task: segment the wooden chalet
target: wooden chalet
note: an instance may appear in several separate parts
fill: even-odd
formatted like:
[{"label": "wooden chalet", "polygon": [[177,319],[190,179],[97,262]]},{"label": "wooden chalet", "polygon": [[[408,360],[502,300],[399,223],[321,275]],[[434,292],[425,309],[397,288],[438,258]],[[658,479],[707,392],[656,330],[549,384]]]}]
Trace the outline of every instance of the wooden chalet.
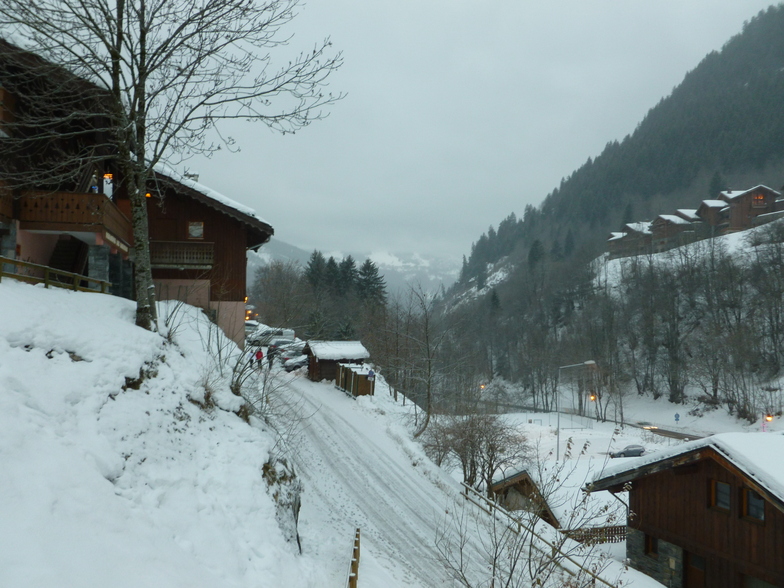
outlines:
[{"label": "wooden chalet", "polygon": [[694,441],[663,451],[611,465],[587,487],[591,491],[608,490],[613,493],[628,491],[630,512],[627,535],[627,555],[632,567],[647,574],[666,586],[682,588],[771,588],[784,586],[784,459],[784,435],[769,433],[727,433]]},{"label": "wooden chalet", "polygon": [[607,248],[613,257],[620,257],[645,254],[651,252],[652,242],[651,222],[645,222],[626,223],[620,233],[612,233],[610,239],[612,245]]},{"label": "wooden chalet", "polygon": [[[532,473],[524,469],[493,483],[490,488],[495,501],[509,511],[526,511],[534,514],[546,523],[577,541],[599,543],[622,542],[626,535],[626,527],[623,523],[626,512],[625,505],[613,498],[596,495],[587,495],[580,485],[585,480],[586,468],[578,466],[570,467],[569,471],[561,471],[550,480],[540,481],[540,475],[551,476],[546,472]],[[570,483],[570,478],[575,480],[579,479],[579,483]]]},{"label": "wooden chalet", "polygon": [[[274,231],[268,223],[258,217],[254,211],[191,179],[181,176],[172,170],[157,171],[150,183],[147,202],[152,273],[157,300],[180,300],[206,310],[227,335],[242,347],[245,340],[246,255],[248,249],[254,249],[269,241]],[[121,206],[130,215],[130,203],[126,200]]]},{"label": "wooden chalet", "polygon": [[[55,178],[42,174],[39,185],[0,186],[0,256],[86,276],[111,283],[111,294],[134,298],[132,252],[133,242],[130,201],[112,164],[111,143],[104,137],[106,125],[85,119],[83,127],[71,133],[79,138],[63,145],[51,141],[25,155],[0,161],[7,178],[29,165],[46,167],[59,156],[71,154],[70,165],[80,160],[72,152],[105,153],[105,157],[88,157],[88,163],[74,169],[59,170]],[[230,338],[243,346],[245,337],[246,251],[268,242],[274,230],[252,210],[192,180],[162,167],[155,170],[147,185],[150,247],[153,279],[158,300],[180,300],[205,309]],[[24,101],[15,100],[2,81],[30,81],[16,71],[27,63],[46,64],[37,57],[0,40],[0,140],[9,133],[23,134],[26,129],[20,126],[10,127],[8,121],[23,118]],[[103,91],[64,72],[68,90],[84,88],[91,99],[100,106]],[[58,90],[58,95],[78,105],[83,98]],[[31,144],[37,147],[37,138],[31,129]],[[47,65],[47,71],[60,72],[56,66]],[[33,157],[40,151],[43,163]]]},{"label": "wooden chalet", "polygon": [[685,219],[679,215],[659,215],[651,224],[651,239],[654,252],[659,252],[667,250],[694,240],[694,222]]},{"label": "wooden chalet", "polygon": [[759,216],[777,212],[777,200],[781,198],[782,194],[761,184],[750,189],[741,191],[725,191],[720,194],[720,198],[729,204],[729,223],[728,228],[729,232],[746,230],[754,226],[754,219]]},{"label": "wooden chalet", "polygon": [[321,341],[313,340],[308,342],[303,350],[303,354],[308,355],[308,378],[313,381],[330,380],[337,380],[339,364],[363,364],[365,359],[369,359],[370,355],[366,348],[358,341]]}]

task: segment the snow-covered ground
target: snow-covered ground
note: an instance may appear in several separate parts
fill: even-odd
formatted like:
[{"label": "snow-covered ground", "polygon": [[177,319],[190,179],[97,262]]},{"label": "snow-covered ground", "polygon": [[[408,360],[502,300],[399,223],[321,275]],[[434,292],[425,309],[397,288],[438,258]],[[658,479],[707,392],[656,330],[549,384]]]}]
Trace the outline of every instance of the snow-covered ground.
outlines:
[{"label": "snow-covered ground", "polygon": [[[195,308],[162,309],[174,318],[173,343],[133,326],[133,303],[110,296],[55,290],[4,280],[0,283],[0,587],[285,586],[296,587],[344,586],[354,528],[362,529],[360,585],[364,588],[456,586],[439,561],[435,541],[449,511],[459,502],[457,480],[430,463],[410,434],[410,407],[395,403],[380,382],[376,397],[353,400],[327,383],[310,383],[301,374],[283,375],[278,393],[288,418],[287,447],[304,487],[300,517],[301,554],[277,527],[274,504],[260,471],[273,451],[276,437],[257,419],[248,424],[233,413],[240,403],[227,389],[206,346],[221,342]],[[598,423],[585,424],[561,417],[561,454],[569,437],[578,445],[591,441],[585,459],[597,471],[608,461],[607,451],[640,442],[652,451],[678,441],[660,441],[641,429]],[[556,419],[547,415],[509,415],[545,454],[556,449]],[[675,428],[672,405],[630,398],[626,416]],[[715,412],[699,419],[682,411],[679,427],[694,434],[744,429],[730,418]],[[648,588],[659,585],[634,571],[627,571],[624,585]]]}]

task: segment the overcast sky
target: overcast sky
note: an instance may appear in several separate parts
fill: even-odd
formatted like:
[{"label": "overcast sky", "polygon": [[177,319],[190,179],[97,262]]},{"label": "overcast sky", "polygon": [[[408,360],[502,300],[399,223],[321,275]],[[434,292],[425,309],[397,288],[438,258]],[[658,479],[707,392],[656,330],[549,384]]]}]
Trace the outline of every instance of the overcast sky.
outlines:
[{"label": "overcast sky", "polygon": [[187,167],[199,173],[201,182],[251,207],[274,227],[276,238],[301,248],[329,252],[418,252],[424,255],[461,257],[490,225],[495,226],[512,211],[520,217],[527,204],[538,205],[562,178],[602,151],[606,143],[631,133],[647,112],[712,50],[718,50],[769,2],[761,0],[547,0],[496,0],[490,3],[464,0],[311,0],[287,29],[295,35],[290,47],[307,49],[324,36],[331,36],[335,48],[344,52],[344,66],[331,78],[330,89],[348,93],[325,120],[316,122],[294,135],[280,136],[257,124],[225,129],[239,141],[242,152],[189,161]]}]

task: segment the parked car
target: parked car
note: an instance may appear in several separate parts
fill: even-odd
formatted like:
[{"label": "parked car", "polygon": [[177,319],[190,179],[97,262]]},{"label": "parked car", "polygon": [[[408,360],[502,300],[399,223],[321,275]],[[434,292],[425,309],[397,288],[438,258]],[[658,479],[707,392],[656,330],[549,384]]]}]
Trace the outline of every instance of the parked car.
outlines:
[{"label": "parked car", "polygon": [[291,372],[300,368],[304,367],[308,365],[308,356],[303,354],[289,359],[282,364],[286,372]]},{"label": "parked car", "polygon": [[645,448],[640,445],[630,445],[619,451],[614,452],[610,452],[609,456],[613,458],[628,457],[635,457],[643,455],[645,452]]},{"label": "parked car", "polygon": [[253,346],[262,346],[269,345],[274,338],[286,338],[293,342],[295,335],[293,330],[280,328],[263,328],[256,331],[247,337],[247,344]]},{"label": "parked car", "polygon": [[269,341],[267,352],[267,356],[270,361],[279,354],[282,349],[294,343],[294,339],[284,338],[274,338]]},{"label": "parked car", "polygon": [[303,354],[303,350],[306,343],[305,341],[295,341],[295,342],[277,347],[276,352],[276,356],[280,359],[281,363],[284,363],[290,359],[301,356]]}]

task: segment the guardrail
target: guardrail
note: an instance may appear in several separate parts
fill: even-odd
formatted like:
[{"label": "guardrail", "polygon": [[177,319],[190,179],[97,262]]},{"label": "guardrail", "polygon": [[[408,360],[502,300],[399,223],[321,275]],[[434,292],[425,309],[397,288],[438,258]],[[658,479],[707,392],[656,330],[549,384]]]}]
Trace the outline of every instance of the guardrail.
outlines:
[{"label": "guardrail", "polygon": [[350,588],[358,588],[357,587],[360,553],[360,530],[358,527],[355,532],[353,543],[353,548],[347,576],[347,587]]},{"label": "guardrail", "polygon": [[[464,489],[463,494],[464,498],[491,516],[501,514],[508,522],[508,528],[519,535],[524,528],[532,536],[549,548],[553,556],[559,553],[563,560],[569,562],[592,579],[592,585],[600,584],[610,588],[618,587],[608,582],[564,552],[556,545],[523,523],[521,519],[514,516],[504,508],[477,491],[472,487],[462,483]],[[560,563],[555,563],[567,573],[574,574],[574,572]]]},{"label": "guardrail", "polygon": [[[32,283],[43,283],[46,288],[51,286],[79,291],[108,293],[112,284],[108,281],[100,280],[86,276],[24,261],[7,258],[0,256],[0,281],[4,277],[10,277],[20,281]],[[15,271],[5,271],[8,265],[14,266]],[[19,273],[20,268],[29,272],[27,273]],[[91,282],[98,285],[95,287],[90,287]],[[86,282],[87,286],[81,286],[82,282]]]}]

